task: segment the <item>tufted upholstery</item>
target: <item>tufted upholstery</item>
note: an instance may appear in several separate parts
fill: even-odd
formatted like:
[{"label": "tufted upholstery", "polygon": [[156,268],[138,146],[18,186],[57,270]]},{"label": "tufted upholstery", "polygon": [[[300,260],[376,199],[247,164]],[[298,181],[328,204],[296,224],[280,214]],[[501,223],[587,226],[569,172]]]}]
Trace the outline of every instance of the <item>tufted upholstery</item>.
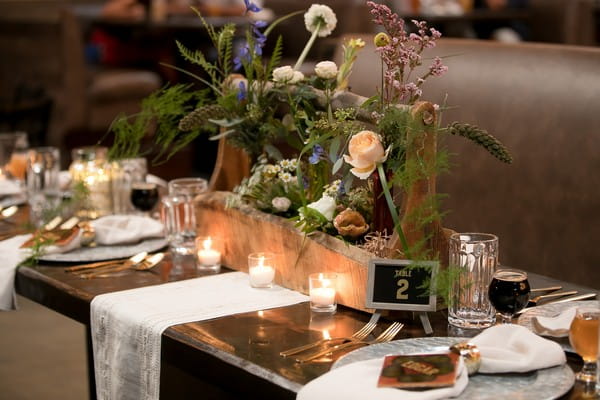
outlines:
[{"label": "tufted upholstery", "polygon": [[[515,159],[512,165],[501,164],[480,148],[461,138],[448,137],[445,141],[450,152],[456,154],[451,172],[438,178],[438,191],[450,195],[444,202],[444,209],[450,212],[444,220],[444,226],[463,232],[474,231],[496,233],[500,239],[500,263],[594,287],[600,287],[600,246],[596,243],[600,237],[600,110],[599,106],[600,86],[600,49],[560,45],[525,44],[505,45],[492,42],[455,39],[444,39],[429,55],[455,55],[444,60],[450,71],[442,78],[430,78],[424,85],[424,99],[443,105],[446,93],[448,106],[457,106],[442,115],[445,124],[455,121],[477,124],[499,138],[511,151]],[[372,95],[379,84],[379,58],[375,55],[370,37],[364,37],[368,44],[359,57],[350,81],[353,91],[366,96]]]}]

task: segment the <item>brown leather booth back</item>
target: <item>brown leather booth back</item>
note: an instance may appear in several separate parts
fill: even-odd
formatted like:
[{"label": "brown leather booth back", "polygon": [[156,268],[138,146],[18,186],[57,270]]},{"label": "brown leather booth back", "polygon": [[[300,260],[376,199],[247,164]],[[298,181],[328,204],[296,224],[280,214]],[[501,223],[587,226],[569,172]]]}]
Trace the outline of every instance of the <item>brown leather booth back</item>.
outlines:
[{"label": "brown leather booth back", "polygon": [[[600,136],[600,49],[558,45],[524,44],[508,45],[492,42],[455,39],[444,39],[429,55],[452,56],[444,60],[450,71],[442,77],[428,79],[423,87],[424,99],[442,105],[447,94],[447,105],[454,108],[443,113],[444,124],[457,121],[475,124],[486,129],[501,140],[510,150],[514,158],[513,165],[502,164],[476,145],[458,137],[446,137],[444,141],[450,152],[455,154],[450,173],[438,177],[439,192],[449,194],[442,207],[450,213],[444,219],[444,226],[462,232],[489,232],[500,236],[500,263],[595,287],[600,288]],[[368,45],[358,57],[350,83],[353,91],[366,96],[373,95],[380,84],[380,62],[369,37],[363,36]],[[339,50],[335,60],[342,59]]]}]

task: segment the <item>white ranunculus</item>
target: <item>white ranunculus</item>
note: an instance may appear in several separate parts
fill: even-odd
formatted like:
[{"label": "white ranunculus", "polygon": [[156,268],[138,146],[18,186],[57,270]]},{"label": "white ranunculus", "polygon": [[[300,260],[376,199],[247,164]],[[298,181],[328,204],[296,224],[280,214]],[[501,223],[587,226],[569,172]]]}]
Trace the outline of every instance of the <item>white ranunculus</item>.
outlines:
[{"label": "white ranunculus", "polygon": [[284,66],[276,68],[273,71],[273,81],[277,82],[278,83],[289,83],[294,77],[294,69],[290,66]]},{"label": "white ranunculus", "polygon": [[337,77],[338,71],[338,67],[334,62],[330,61],[323,61],[316,64],[315,68],[315,72],[318,77],[324,79],[332,79]]},{"label": "white ranunculus", "polygon": [[292,79],[288,82],[291,84],[296,84],[302,80],[304,79],[304,75],[302,72],[298,71],[294,71],[294,73]]},{"label": "white ranunculus", "polygon": [[276,197],[272,199],[272,205],[275,210],[279,212],[286,212],[289,208],[291,204],[291,200],[286,197]]},{"label": "white ranunculus", "polygon": [[319,37],[328,37],[335,28],[337,23],[337,19],[335,14],[329,6],[317,4],[313,4],[304,15],[305,25],[307,30],[312,33],[318,28],[319,29],[318,34]]},{"label": "white ranunculus", "polygon": [[321,213],[328,221],[332,221],[336,206],[336,202],[334,198],[326,195],[323,195],[318,201],[308,204],[307,207],[315,210]]}]

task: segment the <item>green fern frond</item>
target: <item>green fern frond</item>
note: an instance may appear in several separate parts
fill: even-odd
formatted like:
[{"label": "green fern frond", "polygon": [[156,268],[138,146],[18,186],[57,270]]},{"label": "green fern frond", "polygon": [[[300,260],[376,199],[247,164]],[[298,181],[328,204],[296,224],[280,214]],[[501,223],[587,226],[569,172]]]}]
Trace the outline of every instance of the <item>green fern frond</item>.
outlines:
[{"label": "green fern frond", "polygon": [[462,123],[454,122],[446,128],[450,134],[464,137],[482,146],[492,155],[501,161],[509,164],[513,161],[512,157],[504,145],[500,141],[485,130],[473,125]]},{"label": "green fern frond", "polygon": [[219,58],[219,62],[220,68],[224,77],[227,77],[229,74],[231,69],[233,53],[233,40],[235,33],[235,24],[229,23],[224,26],[220,31],[218,37],[217,49],[217,53]]},{"label": "green fern frond", "polygon": [[282,58],[283,50],[283,40],[280,34],[278,37],[267,67],[266,75],[267,77],[271,75],[274,68],[280,64]]},{"label": "green fern frond", "polygon": [[218,82],[217,75],[219,71],[217,67],[206,60],[206,58],[202,52],[198,50],[191,50],[189,49],[179,41],[176,41],[176,44],[180,53],[184,59],[203,68],[205,72],[209,75],[213,84]]}]

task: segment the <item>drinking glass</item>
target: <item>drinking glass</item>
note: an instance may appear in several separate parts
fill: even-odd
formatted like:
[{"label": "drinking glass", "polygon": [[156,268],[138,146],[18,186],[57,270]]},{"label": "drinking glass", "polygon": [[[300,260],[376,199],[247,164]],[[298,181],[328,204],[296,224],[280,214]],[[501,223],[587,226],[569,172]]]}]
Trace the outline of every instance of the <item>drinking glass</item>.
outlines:
[{"label": "drinking glass", "polygon": [[476,329],[490,327],[495,321],[495,313],[488,297],[488,288],[498,263],[498,239],[495,235],[484,233],[456,233],[451,236],[449,245],[449,268],[456,268],[458,273],[450,288],[450,296],[448,308],[448,320],[450,324],[461,328]]},{"label": "drinking glass", "polygon": [[196,229],[197,231],[195,214],[194,199],[197,195],[206,192],[208,185],[207,180],[202,178],[180,178],[168,182],[168,195],[162,198],[161,216],[172,252],[183,255],[192,255],[195,249]]},{"label": "drinking glass", "polygon": [[117,214],[125,214],[133,211],[134,209],[131,199],[132,184],[136,183],[145,182],[147,174],[147,162],[146,158],[141,157],[124,159],[113,162],[112,175],[113,210]]},{"label": "drinking glass", "polygon": [[0,176],[3,176],[7,178],[14,178],[20,181],[24,180],[26,170],[28,141],[27,134],[24,132],[8,132],[4,133],[0,133]]},{"label": "drinking glass", "polygon": [[490,301],[495,309],[501,316],[502,323],[511,323],[514,315],[525,307],[529,301],[530,287],[528,280],[527,273],[523,271],[514,269],[499,269],[494,274],[490,284],[488,293]]},{"label": "drinking glass", "polygon": [[159,197],[158,187],[155,183],[137,182],[132,184],[131,189],[131,202],[135,208],[146,214],[147,214],[154,208],[158,201]]},{"label": "drinking glass", "polygon": [[590,384],[595,384],[596,380],[599,340],[600,318],[600,309],[596,307],[587,306],[577,307],[575,316],[570,326],[569,335],[569,340],[572,347],[583,359],[583,367],[581,371],[576,374],[576,380]]},{"label": "drinking glass", "polygon": [[28,154],[26,176],[26,182],[28,202],[30,207],[30,214],[31,220],[35,225],[40,226],[45,222],[44,217],[48,212],[56,209],[60,203],[62,196],[59,186],[60,156],[58,148],[54,147],[41,147],[30,150]]}]

